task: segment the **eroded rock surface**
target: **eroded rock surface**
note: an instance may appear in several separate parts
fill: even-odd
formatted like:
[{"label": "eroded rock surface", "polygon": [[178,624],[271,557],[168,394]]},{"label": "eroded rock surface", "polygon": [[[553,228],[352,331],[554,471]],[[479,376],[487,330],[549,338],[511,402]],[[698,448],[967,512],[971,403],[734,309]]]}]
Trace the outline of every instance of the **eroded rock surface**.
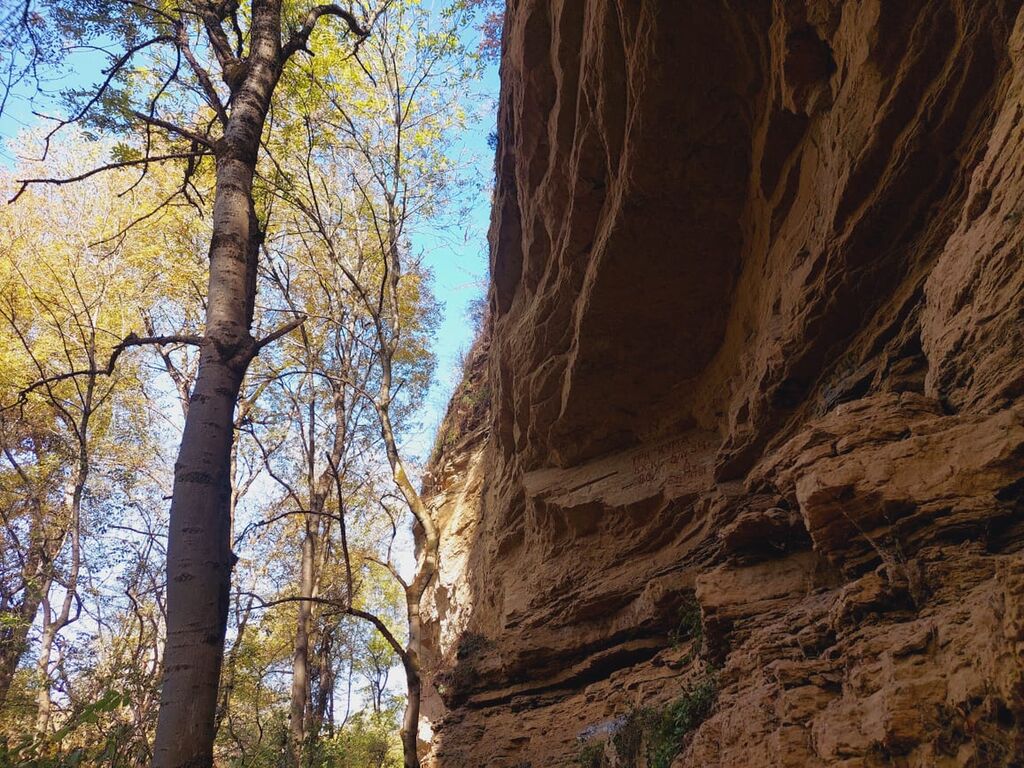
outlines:
[{"label": "eroded rock surface", "polygon": [[[431,618],[430,765],[443,768],[649,765],[651,756],[680,768],[703,766],[1024,766],[1024,110],[1024,15],[1021,0],[749,0],[509,0],[500,113],[489,330],[457,401],[473,403],[434,462],[433,507],[441,528],[441,574],[425,607]],[[712,685],[715,702],[667,748],[658,717]]]}]

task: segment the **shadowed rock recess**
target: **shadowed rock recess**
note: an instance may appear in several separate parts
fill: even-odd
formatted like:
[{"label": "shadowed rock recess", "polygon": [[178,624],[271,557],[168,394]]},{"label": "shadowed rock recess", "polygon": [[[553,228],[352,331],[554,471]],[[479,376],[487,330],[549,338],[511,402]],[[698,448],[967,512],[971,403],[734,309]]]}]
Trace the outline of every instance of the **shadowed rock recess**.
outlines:
[{"label": "shadowed rock recess", "polygon": [[1020,0],[509,0],[502,70],[489,321],[453,402],[427,484],[441,535],[439,576],[428,596],[427,764],[439,768],[544,768],[548,766],[1022,766],[1024,761],[1024,16]]}]

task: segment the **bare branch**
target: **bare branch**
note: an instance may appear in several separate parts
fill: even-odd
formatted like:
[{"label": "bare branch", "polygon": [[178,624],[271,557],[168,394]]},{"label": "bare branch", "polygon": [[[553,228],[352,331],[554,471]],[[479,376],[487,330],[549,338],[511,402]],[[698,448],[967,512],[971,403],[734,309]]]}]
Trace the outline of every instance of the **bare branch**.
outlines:
[{"label": "bare branch", "polygon": [[150,125],[155,126],[189,139],[192,141],[207,147],[212,151],[215,145],[211,139],[158,117],[133,110],[131,114],[138,119]]},{"label": "bare branch", "polygon": [[20,188],[8,202],[13,204],[31,184],[38,184],[64,185],[80,181],[100,173],[116,169],[146,165],[152,162],[161,162],[171,160],[201,157],[210,154],[206,152],[185,152],[154,156],[149,156],[137,159],[109,163],[92,169],[76,176],[61,178],[41,178],[19,179]]},{"label": "bare branch", "polygon": [[273,516],[269,518],[249,523],[246,527],[234,540],[233,546],[237,546],[252,531],[262,527],[268,526],[289,516],[310,515],[325,517],[332,519],[339,519],[337,515],[329,512],[316,512],[305,509],[287,511]]},{"label": "bare branch", "polygon": [[328,598],[295,596],[273,599],[268,601],[253,593],[240,591],[239,594],[255,599],[259,603],[253,608],[264,609],[279,605],[297,602],[309,602],[336,608],[342,612],[355,617],[361,618],[371,623],[381,634],[400,658],[407,669],[411,663],[410,655],[383,621],[375,615],[363,610],[352,607],[340,601]]},{"label": "bare branch", "polygon": [[155,44],[162,43],[175,43],[174,37],[162,35],[130,47],[103,73],[107,76],[101,84],[75,116],[67,119],[54,118],[58,124],[45,136],[43,158],[44,160],[48,153],[51,139],[60,129],[83,118],[89,111],[102,97],[118,73],[135,54]]},{"label": "bare branch", "polygon": [[0,413],[26,401],[27,395],[39,388],[61,381],[83,376],[112,375],[118,358],[127,348],[146,345],[159,345],[175,343],[200,346],[205,342],[202,337],[190,335],[175,335],[152,337],[141,337],[131,333],[113,348],[105,368],[98,369],[94,368],[71,371],[38,380],[20,392],[16,403],[0,409]]},{"label": "bare branch", "polygon": [[299,50],[312,53],[307,47],[308,40],[320,18],[324,16],[333,16],[343,20],[351,33],[361,40],[367,37],[370,33],[369,29],[362,26],[352,12],[336,4],[323,4],[311,9],[300,27],[292,32],[287,43],[283,47],[281,55],[282,61],[286,61]]},{"label": "bare branch", "polygon": [[201,85],[207,101],[214,110],[222,126],[226,128],[229,120],[227,113],[209,74],[196,57],[190,46],[187,31],[184,26],[179,24],[176,31],[176,42],[186,59]]},{"label": "bare branch", "polygon": [[375,564],[388,570],[394,579],[406,590],[408,590],[409,586],[393,563],[381,560],[371,556],[365,556],[364,559],[371,563]]},{"label": "bare branch", "polygon": [[306,321],[307,317],[305,314],[286,323],[259,340],[255,342],[252,348],[252,356],[256,356],[263,348],[301,326]]}]

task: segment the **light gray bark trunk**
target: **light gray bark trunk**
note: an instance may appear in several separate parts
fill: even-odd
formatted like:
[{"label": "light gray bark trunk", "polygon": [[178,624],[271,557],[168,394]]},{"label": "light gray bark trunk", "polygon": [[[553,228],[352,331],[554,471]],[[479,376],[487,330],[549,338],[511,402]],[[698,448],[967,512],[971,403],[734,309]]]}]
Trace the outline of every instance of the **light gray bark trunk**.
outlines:
[{"label": "light gray bark trunk", "polygon": [[293,649],[292,680],[289,719],[289,755],[290,765],[294,768],[300,767],[305,737],[305,718],[309,697],[309,640],[313,605],[310,599],[313,595],[314,583],[315,539],[316,533],[313,527],[316,523],[307,517],[300,564],[300,596],[304,599],[298,603],[298,615]]},{"label": "light gray bark trunk", "polygon": [[421,696],[420,653],[422,646],[422,627],[419,604],[421,595],[413,595],[407,592],[407,609],[409,628],[409,637],[406,651],[405,666],[407,681],[407,699],[401,734],[403,745],[403,768],[421,768],[418,756],[418,732]]},{"label": "light gray bark trunk", "polygon": [[60,610],[56,616],[52,615],[48,596],[42,601],[43,613],[43,629],[40,642],[40,650],[37,662],[37,674],[40,686],[37,696],[37,711],[35,729],[38,734],[44,734],[48,731],[52,706],[51,701],[49,670],[54,642],[58,634],[72,621],[71,611],[76,595],[81,559],[81,510],[82,498],[88,470],[88,462],[84,447],[80,458],[81,466],[77,472],[70,500],[71,526],[71,565]]},{"label": "light gray bark trunk", "polygon": [[201,362],[176,466],[168,546],[167,637],[164,653],[164,676],[153,761],[154,768],[206,768],[211,765],[217,695],[229,603],[230,575],[234,560],[230,547],[230,457],[234,408],[242,375],[219,359],[217,351],[208,345],[203,349]]},{"label": "light gray bark trunk", "polygon": [[400,454],[390,412],[392,389],[392,363],[395,353],[395,344],[400,334],[398,287],[401,274],[394,224],[390,226],[392,246],[390,250],[391,266],[389,285],[392,309],[390,338],[382,332],[382,318],[377,317],[378,336],[382,349],[381,367],[382,373],[380,388],[375,406],[380,420],[382,437],[395,483],[421,528],[421,548],[413,580],[406,588],[406,594],[409,631],[405,662],[407,678],[407,701],[403,724],[402,735],[405,768],[420,768],[418,757],[418,730],[421,692],[420,665],[420,653],[422,649],[422,623],[420,615],[420,603],[427,586],[437,572],[439,539],[437,529],[421,496],[413,484]]},{"label": "light gray bark trunk", "polygon": [[231,461],[235,410],[243,378],[255,348],[250,331],[254,309],[258,252],[262,236],[254,210],[252,186],[260,140],[272,95],[280,74],[281,34],[280,2],[254,3],[247,76],[234,94],[232,113],[216,151],[216,176],[205,335],[175,471],[167,551],[167,638],[164,654],[164,678],[154,747],[153,768],[209,768],[212,764],[219,679],[223,660],[233,560],[230,537]]}]

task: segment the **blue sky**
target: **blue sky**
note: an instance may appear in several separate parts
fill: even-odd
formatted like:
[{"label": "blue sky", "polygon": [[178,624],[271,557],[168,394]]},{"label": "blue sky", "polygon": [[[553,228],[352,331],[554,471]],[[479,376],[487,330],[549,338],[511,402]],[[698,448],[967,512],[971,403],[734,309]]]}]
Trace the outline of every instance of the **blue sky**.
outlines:
[{"label": "blue sky", "polygon": [[485,293],[488,273],[488,247],[486,238],[490,215],[494,152],[488,145],[488,136],[495,128],[495,108],[498,86],[497,66],[491,64],[472,99],[479,116],[457,142],[456,151],[471,164],[475,187],[471,194],[469,215],[465,221],[446,228],[444,220],[434,225],[435,234],[422,233],[413,237],[413,249],[423,254],[424,262],[434,271],[436,296],[444,303],[443,319],[440,325],[435,349],[438,361],[435,381],[424,407],[422,433],[409,447],[424,458],[430,449],[437,426],[445,411],[448,400],[461,375],[460,358],[471,344],[474,330],[470,316],[470,304]]},{"label": "blue sky", "polygon": [[[468,200],[469,210],[465,220],[447,219],[433,222],[413,236],[413,249],[433,272],[435,294],[444,306],[436,342],[437,367],[434,383],[420,413],[421,428],[407,437],[406,449],[415,459],[424,460],[430,451],[435,433],[460,374],[460,356],[471,344],[474,329],[469,314],[471,303],[485,292],[488,267],[486,236],[490,212],[493,152],[487,140],[495,125],[495,107],[499,83],[496,65],[491,63],[469,97],[467,106],[476,116],[456,142],[454,150],[466,165],[473,187]],[[20,132],[49,123],[38,115],[59,113],[58,97],[61,90],[72,87],[85,87],[102,79],[101,69],[109,63],[104,55],[93,52],[76,53],[66,62],[65,75],[45,81],[41,92],[31,84],[25,84],[11,94],[0,117],[0,165],[11,167],[17,163],[18,157],[38,157],[38,147],[19,145],[16,139]],[[427,0],[424,4],[436,12],[447,4],[446,0]],[[466,42],[474,48],[477,43],[477,32],[472,30],[466,33]]]}]

